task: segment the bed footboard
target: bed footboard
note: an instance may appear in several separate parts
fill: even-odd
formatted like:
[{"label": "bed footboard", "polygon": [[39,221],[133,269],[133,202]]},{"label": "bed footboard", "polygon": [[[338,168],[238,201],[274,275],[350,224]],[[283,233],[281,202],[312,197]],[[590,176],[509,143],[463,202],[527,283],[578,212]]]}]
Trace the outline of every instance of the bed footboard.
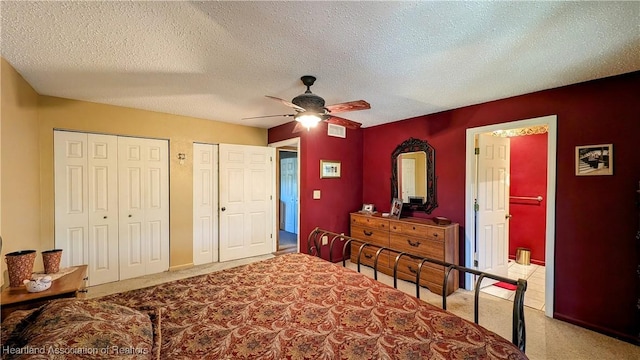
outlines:
[{"label": "bed footboard", "polygon": [[360,272],[360,261],[363,250],[368,247],[377,248],[373,265],[374,279],[378,279],[378,272],[377,267],[379,255],[385,250],[397,254],[395,258],[393,276],[394,287],[397,288],[398,275],[397,271],[399,262],[402,257],[408,257],[420,261],[416,275],[416,297],[420,299],[420,280],[423,266],[426,262],[442,266],[446,269],[443,281],[442,308],[447,310],[447,295],[448,279],[453,270],[476,275],[474,302],[474,322],[478,325],[479,317],[479,301],[480,287],[483,280],[487,278],[517,286],[513,304],[512,321],[512,341],[521,351],[525,352],[526,340],[526,334],[524,312],[524,297],[527,286],[526,280],[522,279],[515,280],[483,272],[462,266],[411,254],[387,247],[383,247],[341,234],[336,233],[318,228],[309,233],[307,249],[308,254],[321,257],[322,237],[326,236],[331,239],[328,245],[329,251],[329,261],[333,262],[332,254],[335,244],[342,244],[342,263],[346,268],[346,254],[351,243],[360,244],[357,257],[357,271]]}]

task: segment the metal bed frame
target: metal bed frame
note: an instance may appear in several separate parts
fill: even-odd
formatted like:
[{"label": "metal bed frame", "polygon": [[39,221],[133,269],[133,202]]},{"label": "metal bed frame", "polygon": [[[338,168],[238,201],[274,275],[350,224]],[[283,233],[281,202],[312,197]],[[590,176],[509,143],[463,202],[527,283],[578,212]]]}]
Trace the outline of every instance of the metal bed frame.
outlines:
[{"label": "metal bed frame", "polygon": [[333,263],[333,250],[336,242],[343,243],[342,256],[342,265],[346,268],[346,254],[351,242],[361,244],[357,256],[357,271],[360,272],[361,265],[360,261],[363,250],[367,247],[377,248],[373,266],[374,280],[378,279],[378,259],[380,254],[386,250],[396,254],[393,270],[393,276],[394,288],[397,288],[397,271],[399,260],[404,256],[420,261],[416,275],[416,297],[420,299],[420,278],[424,263],[430,263],[442,266],[446,269],[443,281],[442,308],[447,310],[447,300],[448,278],[453,270],[478,275],[475,284],[474,321],[478,325],[479,311],[479,298],[481,281],[487,278],[517,286],[513,304],[512,317],[512,341],[521,351],[525,352],[526,338],[524,311],[524,296],[527,286],[527,281],[523,279],[515,280],[483,272],[462,266],[411,254],[388,247],[383,247],[341,234],[321,229],[317,227],[309,234],[307,246],[307,253],[321,258],[321,246],[323,237],[331,237],[329,244],[329,261]]}]

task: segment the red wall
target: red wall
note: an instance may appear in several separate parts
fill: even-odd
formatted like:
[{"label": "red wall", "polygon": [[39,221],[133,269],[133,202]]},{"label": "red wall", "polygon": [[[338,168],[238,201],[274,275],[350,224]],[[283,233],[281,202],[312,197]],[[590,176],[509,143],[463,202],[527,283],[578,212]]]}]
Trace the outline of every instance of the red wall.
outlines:
[{"label": "red wall", "polygon": [[531,250],[531,262],[540,265],[545,265],[546,208],[547,204],[546,194],[547,188],[547,134],[536,134],[538,135],[518,136],[510,138],[510,154],[511,158],[510,179],[510,196],[530,197],[543,196],[543,201],[539,202],[535,200],[511,199],[509,211],[512,217],[509,223],[509,254],[511,259],[515,258],[517,247],[523,247]]},{"label": "red wall", "polygon": [[[362,182],[363,150],[362,137],[363,131],[359,129],[355,130],[347,129],[347,138],[340,138],[328,136],[326,123],[322,123],[312,130],[293,134],[292,130],[295,123],[291,122],[280,126],[269,129],[268,142],[272,143],[300,136],[300,226],[299,231],[301,252],[306,253],[308,234],[317,227],[339,233],[349,234],[349,213],[361,209],[362,205]],[[320,179],[320,160],[341,160],[341,178],[335,179]],[[333,253],[335,261],[342,259],[342,249],[337,246]],[[313,190],[321,190],[321,199],[313,200]],[[322,256],[328,260],[328,251]]]},{"label": "red wall", "polygon": [[[396,146],[410,137],[426,140],[435,147],[438,206],[430,216],[445,216],[461,224],[460,261],[464,262],[465,135],[468,128],[556,114],[558,119],[556,206],[555,273],[555,300],[554,317],[638,343],[639,320],[636,308],[637,267],[638,262],[636,233],[637,217],[635,190],[640,179],[640,158],[638,150],[640,139],[640,71],[628,74],[509,98],[349,132],[347,139],[326,140],[326,130],[320,136],[313,132],[304,134],[302,140],[301,234],[309,233],[315,225],[348,232],[348,213],[359,208],[362,202],[373,203],[381,210],[388,209],[390,201],[391,153]],[[574,164],[575,145],[614,143],[614,176],[575,176]],[[318,179],[319,159],[326,157],[350,162],[360,175],[335,181]],[[289,137],[286,129],[279,127],[269,130],[269,141],[274,142]],[[311,190],[315,187],[323,189],[323,200],[311,201]]]}]

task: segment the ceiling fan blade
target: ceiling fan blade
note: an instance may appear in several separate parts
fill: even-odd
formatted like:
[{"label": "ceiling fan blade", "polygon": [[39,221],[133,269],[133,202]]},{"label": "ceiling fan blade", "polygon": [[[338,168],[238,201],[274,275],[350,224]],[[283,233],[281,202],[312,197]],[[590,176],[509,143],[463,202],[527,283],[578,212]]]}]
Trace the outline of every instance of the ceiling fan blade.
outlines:
[{"label": "ceiling fan blade", "polygon": [[358,101],[353,101],[326,106],[326,109],[331,113],[336,113],[352,111],[365,110],[372,108],[369,103],[363,100],[356,100]]},{"label": "ceiling fan blade", "polygon": [[279,115],[268,115],[262,116],[250,117],[242,118],[241,120],[257,119],[261,118],[278,117],[291,117],[295,115],[293,114],[283,114]]},{"label": "ceiling fan blade", "polygon": [[330,115],[329,119],[323,120],[329,123],[343,126],[350,129],[356,129],[360,128],[362,124],[354,121],[343,118]]},{"label": "ceiling fan blade", "polygon": [[290,102],[283,99],[279,98],[273,96],[265,95],[266,97],[280,102],[287,106],[288,106],[295,109],[299,111],[306,111],[305,109]]}]

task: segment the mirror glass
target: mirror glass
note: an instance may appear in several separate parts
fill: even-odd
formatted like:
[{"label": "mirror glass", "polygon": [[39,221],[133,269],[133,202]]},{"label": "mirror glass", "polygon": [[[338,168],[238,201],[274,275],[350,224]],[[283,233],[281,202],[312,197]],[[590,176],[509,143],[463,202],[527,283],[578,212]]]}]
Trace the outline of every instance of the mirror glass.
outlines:
[{"label": "mirror glass", "polygon": [[397,146],[392,155],[392,199],[397,198],[401,199],[403,203],[403,208],[423,211],[430,213],[438,206],[436,196],[435,157],[435,151],[433,147],[425,141],[413,138],[411,138]]},{"label": "mirror glass", "polygon": [[404,203],[416,203],[423,204],[426,198],[427,193],[426,178],[426,153],[423,151],[399,154],[397,162],[398,182],[398,194]]}]

